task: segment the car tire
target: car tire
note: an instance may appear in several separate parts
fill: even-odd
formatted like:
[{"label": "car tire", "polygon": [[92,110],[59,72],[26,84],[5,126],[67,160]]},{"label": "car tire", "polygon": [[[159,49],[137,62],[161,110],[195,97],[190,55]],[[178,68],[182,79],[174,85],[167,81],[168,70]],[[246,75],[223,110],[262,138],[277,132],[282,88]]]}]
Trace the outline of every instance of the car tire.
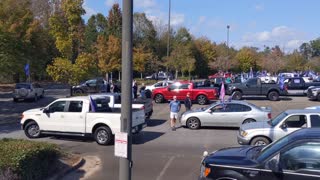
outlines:
[{"label": "car tire", "polygon": [[28,123],[27,123],[25,127],[24,128],[25,135],[29,138],[33,139],[34,138],[39,138],[41,135],[40,129],[38,124],[36,122],[32,121]]},{"label": "car tire", "polygon": [[74,93],[79,94],[83,94],[84,92],[80,89],[76,89],[75,88]]},{"label": "car tire", "polygon": [[242,98],[242,93],[239,91],[234,91],[232,94],[232,99],[235,100],[241,100]]},{"label": "car tire", "polygon": [[35,94],[33,101],[36,102],[38,101],[38,96],[39,95]]},{"label": "car tire", "polygon": [[201,123],[199,119],[195,117],[192,117],[188,119],[186,123],[186,124],[188,128],[193,130],[198,129],[201,127]]},{"label": "car tire", "polygon": [[271,101],[278,101],[279,99],[279,93],[275,91],[272,91],[268,93],[268,99]]},{"label": "car tire", "polygon": [[245,119],[242,124],[245,124],[255,122],[257,121],[254,119],[249,118],[251,119]]},{"label": "car tire", "polygon": [[320,93],[318,94],[316,99],[318,100],[316,101],[320,101]]},{"label": "car tire", "polygon": [[159,94],[158,94],[156,95],[155,96],[154,101],[157,103],[161,103],[165,100],[164,99],[163,95]]},{"label": "car tire", "polygon": [[16,102],[19,100],[17,98],[13,98],[13,101]]},{"label": "car tire", "polygon": [[208,101],[206,96],[204,95],[200,95],[197,97],[197,101],[199,105],[203,105],[207,104],[207,100]]},{"label": "car tire", "polygon": [[100,145],[107,145],[111,144],[112,140],[113,140],[113,136],[111,131],[109,127],[105,126],[100,126],[102,127],[98,127],[95,131],[94,134],[94,138],[96,142]]},{"label": "car tire", "polygon": [[250,145],[259,146],[263,145],[267,145],[270,144],[270,140],[264,137],[256,137],[251,141]]}]

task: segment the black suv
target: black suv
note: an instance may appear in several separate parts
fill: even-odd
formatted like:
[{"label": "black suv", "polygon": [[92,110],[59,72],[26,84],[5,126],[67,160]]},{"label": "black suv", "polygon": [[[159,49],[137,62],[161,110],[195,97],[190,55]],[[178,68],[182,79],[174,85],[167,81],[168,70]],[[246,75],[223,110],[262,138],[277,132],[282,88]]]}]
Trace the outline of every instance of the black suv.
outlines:
[{"label": "black suv", "polygon": [[204,157],[201,164],[200,177],[199,179],[204,180],[214,179],[243,180],[257,179],[262,180],[276,180],[280,179],[287,180],[291,180],[300,179],[304,180],[315,179],[320,179],[320,128],[304,128],[296,131],[267,146],[245,146],[221,149]]}]

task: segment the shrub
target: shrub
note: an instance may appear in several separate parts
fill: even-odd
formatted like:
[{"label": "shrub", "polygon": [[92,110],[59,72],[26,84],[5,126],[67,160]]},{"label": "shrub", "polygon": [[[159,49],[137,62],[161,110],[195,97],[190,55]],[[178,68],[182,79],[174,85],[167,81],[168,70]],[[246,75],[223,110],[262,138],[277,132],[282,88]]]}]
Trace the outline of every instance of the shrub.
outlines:
[{"label": "shrub", "polygon": [[41,142],[35,142],[26,140],[8,139],[2,139],[0,142],[0,179],[17,179],[34,180],[43,179],[48,176],[48,172],[54,168],[58,161],[58,157],[60,156],[60,152],[57,146],[52,144]]}]

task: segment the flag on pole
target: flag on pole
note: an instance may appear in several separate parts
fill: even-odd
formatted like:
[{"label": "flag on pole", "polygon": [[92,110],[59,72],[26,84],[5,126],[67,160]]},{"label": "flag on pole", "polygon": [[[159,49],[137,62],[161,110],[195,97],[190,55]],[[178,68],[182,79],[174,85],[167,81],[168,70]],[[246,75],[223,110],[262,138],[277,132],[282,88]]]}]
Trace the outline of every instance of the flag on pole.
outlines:
[{"label": "flag on pole", "polygon": [[253,78],[253,71],[251,66],[250,69],[249,78]]},{"label": "flag on pole", "polygon": [[220,98],[221,102],[224,102],[225,92],[225,88],[223,80],[222,82],[220,92]]},{"label": "flag on pole", "polygon": [[89,96],[90,100],[91,112],[96,112],[97,107],[94,101],[91,96]]},{"label": "flag on pole", "polygon": [[26,76],[29,76],[30,74],[30,70],[28,62],[24,67],[24,69]]}]

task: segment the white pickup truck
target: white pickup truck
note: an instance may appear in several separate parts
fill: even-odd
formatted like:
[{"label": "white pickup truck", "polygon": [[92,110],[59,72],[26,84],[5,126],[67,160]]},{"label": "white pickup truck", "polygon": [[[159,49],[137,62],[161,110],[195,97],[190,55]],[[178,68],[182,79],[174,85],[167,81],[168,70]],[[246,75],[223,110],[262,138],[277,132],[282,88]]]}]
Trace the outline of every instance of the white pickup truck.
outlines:
[{"label": "white pickup truck", "polygon": [[[58,99],[43,108],[33,109],[23,112],[22,116],[21,125],[27,137],[32,138],[38,138],[43,134],[66,135],[81,136],[93,136],[96,142],[101,145],[107,145],[112,143],[113,136],[116,132],[120,132],[120,128],[121,122],[120,118],[121,114],[121,107],[116,107],[113,105],[109,106],[110,99],[106,97],[97,95],[95,96],[91,96],[91,101],[89,96],[84,96]],[[134,106],[132,112],[132,133],[139,133],[146,125],[143,104]]]}]

